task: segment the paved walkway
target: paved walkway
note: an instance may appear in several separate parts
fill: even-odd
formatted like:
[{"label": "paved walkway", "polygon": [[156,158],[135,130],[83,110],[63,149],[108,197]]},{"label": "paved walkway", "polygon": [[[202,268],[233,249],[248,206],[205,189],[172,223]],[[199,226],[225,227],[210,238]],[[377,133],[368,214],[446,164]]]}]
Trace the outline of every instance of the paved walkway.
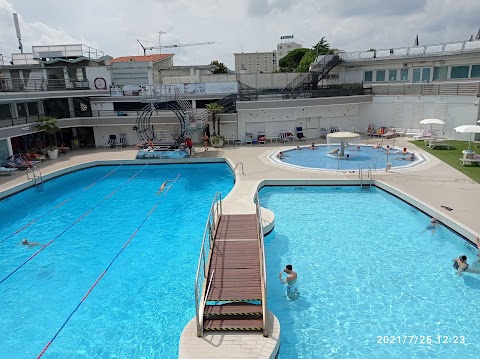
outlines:
[{"label": "paved walkway", "polygon": [[[423,210],[451,226],[470,239],[480,234],[480,224],[477,213],[477,208],[480,203],[480,185],[456,170],[427,153],[417,148],[404,138],[396,139],[396,147],[404,147],[424,155],[429,161],[421,165],[407,169],[374,172],[374,178],[379,186],[387,186],[401,197],[407,195]],[[301,183],[308,181],[335,180],[347,181],[358,180],[358,173],[295,169],[272,162],[268,156],[277,151],[297,146],[297,141],[293,146],[271,143],[260,145],[227,146],[220,149],[210,149],[206,153],[202,149],[193,157],[203,159],[226,157],[233,167],[237,162],[243,162],[245,174],[241,174],[241,169],[237,169],[237,180],[233,189],[225,199],[223,209],[225,214],[246,213],[254,213],[253,195],[263,180],[295,180]],[[193,320],[189,323],[182,334],[179,354],[181,358],[206,357],[210,358],[217,357],[227,358],[244,357],[274,357],[278,349],[280,328],[277,321],[272,317],[271,321],[275,321],[275,333],[270,340],[264,340],[262,334],[214,334],[204,338],[197,338]],[[78,150],[62,156],[58,160],[42,163],[41,170],[44,175],[69,167],[93,161],[128,161],[134,159],[137,151],[131,148],[105,150],[101,149]],[[21,172],[14,176],[0,176],[0,193],[27,181],[26,172]],[[379,143],[378,139],[369,139],[368,144]],[[384,141],[384,145],[392,144],[392,140]],[[449,212],[441,206],[452,208]],[[322,139],[314,142],[321,143]]]}]

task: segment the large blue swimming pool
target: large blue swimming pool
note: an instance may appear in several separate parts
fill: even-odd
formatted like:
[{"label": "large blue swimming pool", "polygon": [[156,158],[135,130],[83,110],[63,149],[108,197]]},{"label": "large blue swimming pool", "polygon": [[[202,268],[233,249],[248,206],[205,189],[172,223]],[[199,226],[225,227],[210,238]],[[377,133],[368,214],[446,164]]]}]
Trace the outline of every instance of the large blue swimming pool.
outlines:
[{"label": "large blue swimming pool", "polygon": [[286,164],[306,168],[315,168],[331,170],[358,170],[361,166],[364,170],[370,167],[374,170],[377,169],[385,169],[387,162],[393,167],[404,167],[416,165],[424,160],[422,156],[414,153],[413,160],[411,160],[411,152],[405,155],[402,153],[403,149],[395,148],[387,152],[384,148],[375,148],[371,146],[350,145],[345,150],[345,156],[341,157],[336,154],[330,154],[330,152],[339,149],[341,145],[323,145],[321,146],[316,146],[314,150],[310,150],[310,146],[306,146],[295,149],[284,151],[281,160],[275,157],[273,158]]},{"label": "large blue swimming pool", "polygon": [[[191,164],[187,165],[111,166],[97,167],[76,172],[45,183],[42,190],[33,188],[0,201],[0,295],[0,358],[35,358],[54,337],[43,358],[174,358],[178,356],[178,344],[182,329],[195,314],[194,301],[194,284],[197,262],[205,224],[213,196],[218,191],[225,195],[233,188],[234,176],[226,164]],[[40,247],[26,248],[19,243],[23,238],[44,244],[54,241],[36,256],[28,260]],[[179,176],[177,181],[167,183],[171,188],[156,195],[162,183]],[[17,234],[11,235],[40,216],[44,216]],[[85,296],[103,272],[104,274],[87,297]]]},{"label": "large blue swimming pool", "polygon": [[[266,238],[269,308],[279,319],[281,324],[281,343],[279,359],[302,358],[478,358],[480,351],[480,305],[480,275],[466,273],[460,278],[454,273],[451,260],[463,253],[467,255],[472,266],[476,266],[476,249],[450,230],[442,226],[433,234],[425,229],[429,222],[427,216],[398,199],[376,188],[368,190],[351,187],[266,187],[260,191],[261,205],[275,212],[275,228]],[[296,301],[286,297],[284,286],[278,281],[278,273],[289,262],[298,271],[300,296]]]}]

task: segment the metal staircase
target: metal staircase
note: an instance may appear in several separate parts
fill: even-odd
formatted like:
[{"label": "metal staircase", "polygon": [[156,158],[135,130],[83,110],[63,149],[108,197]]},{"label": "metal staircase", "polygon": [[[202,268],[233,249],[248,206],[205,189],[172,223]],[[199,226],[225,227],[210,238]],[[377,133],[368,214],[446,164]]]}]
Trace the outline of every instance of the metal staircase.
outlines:
[{"label": "metal staircase", "polygon": [[307,73],[302,73],[295,77],[287,86],[282,89],[282,92],[293,92],[297,91],[300,93],[294,94],[287,94],[283,97],[288,98],[296,98],[302,91],[306,91],[317,90],[318,82],[322,80],[330,71],[334,67],[341,61],[339,55],[323,55],[318,57],[316,62],[312,63],[310,66],[310,71]]},{"label": "metal staircase", "polygon": [[[208,120],[208,111],[204,109],[193,109],[191,103],[179,89],[173,85],[142,85],[143,101],[148,103],[137,116],[136,129],[140,141],[145,142],[149,140],[169,148],[177,148],[184,140],[187,134],[191,132],[203,129]],[[165,109],[173,111],[179,120],[179,126],[171,135],[172,139],[169,141],[162,132],[162,136],[157,136],[160,131],[154,131],[150,121],[151,117],[155,111],[160,109]]]}]

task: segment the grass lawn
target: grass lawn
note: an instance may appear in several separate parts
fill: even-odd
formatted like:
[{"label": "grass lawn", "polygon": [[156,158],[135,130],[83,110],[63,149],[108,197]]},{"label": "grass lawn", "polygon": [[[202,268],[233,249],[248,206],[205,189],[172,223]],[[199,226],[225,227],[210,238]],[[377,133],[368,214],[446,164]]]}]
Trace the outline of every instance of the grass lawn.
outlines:
[{"label": "grass lawn", "polygon": [[[449,150],[441,148],[435,149],[431,149],[425,146],[424,141],[422,140],[420,141],[412,141],[415,145],[431,154],[449,165],[454,168],[458,170],[478,183],[480,183],[480,166],[476,165],[471,165],[461,166],[459,159],[463,157],[462,150],[466,150],[468,147],[468,141],[453,141],[455,140],[447,141],[450,146]],[[479,154],[480,149],[473,146],[473,143],[470,148]]]}]

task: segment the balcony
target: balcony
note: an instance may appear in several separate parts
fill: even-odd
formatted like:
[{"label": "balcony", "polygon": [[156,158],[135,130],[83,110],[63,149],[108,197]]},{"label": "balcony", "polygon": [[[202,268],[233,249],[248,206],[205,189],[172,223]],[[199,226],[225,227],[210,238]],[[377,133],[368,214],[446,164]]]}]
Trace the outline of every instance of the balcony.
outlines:
[{"label": "balcony", "polygon": [[86,80],[81,80],[71,79],[67,80],[63,79],[36,79],[25,80],[19,79],[0,79],[0,92],[27,92],[50,91],[77,90],[90,90],[90,83]]}]

